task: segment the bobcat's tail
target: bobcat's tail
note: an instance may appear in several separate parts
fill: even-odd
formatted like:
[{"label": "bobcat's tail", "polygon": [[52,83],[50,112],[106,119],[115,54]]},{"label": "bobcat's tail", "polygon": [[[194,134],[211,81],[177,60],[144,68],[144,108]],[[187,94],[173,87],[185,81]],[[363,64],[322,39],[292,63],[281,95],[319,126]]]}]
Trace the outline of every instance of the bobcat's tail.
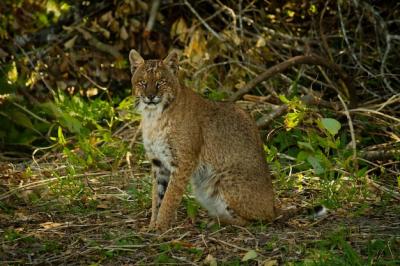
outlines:
[{"label": "bobcat's tail", "polygon": [[315,218],[319,218],[325,216],[328,212],[328,208],[327,208],[323,205],[318,205],[310,208],[306,208],[302,207],[298,208],[295,207],[286,209],[276,209],[277,216],[275,220],[284,221],[286,221],[296,216],[302,215],[306,215],[309,217]]}]

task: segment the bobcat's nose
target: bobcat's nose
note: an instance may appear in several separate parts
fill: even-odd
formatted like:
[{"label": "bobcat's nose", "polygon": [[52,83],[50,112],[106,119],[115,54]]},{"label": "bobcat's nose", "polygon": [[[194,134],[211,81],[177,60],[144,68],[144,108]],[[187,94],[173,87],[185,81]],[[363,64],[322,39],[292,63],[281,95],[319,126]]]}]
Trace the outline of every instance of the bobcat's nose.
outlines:
[{"label": "bobcat's nose", "polygon": [[156,94],[149,94],[145,96],[144,101],[147,104],[152,104],[154,105],[159,103],[161,99],[159,95],[158,97]]}]

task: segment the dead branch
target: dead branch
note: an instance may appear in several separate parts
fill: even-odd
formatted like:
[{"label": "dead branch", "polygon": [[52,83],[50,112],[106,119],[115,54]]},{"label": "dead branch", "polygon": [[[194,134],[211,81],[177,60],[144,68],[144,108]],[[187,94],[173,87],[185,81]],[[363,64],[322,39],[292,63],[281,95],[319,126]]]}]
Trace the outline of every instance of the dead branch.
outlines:
[{"label": "dead branch", "polygon": [[92,34],[80,27],[76,27],[75,29],[82,34],[83,37],[90,45],[103,52],[109,53],[110,54],[116,58],[121,58],[123,57],[119,51],[114,47],[108,44],[106,44],[100,41],[92,35]]},{"label": "dead branch", "polygon": [[184,3],[190,10],[200,21],[207,30],[220,41],[224,41],[222,37],[214,30],[211,27],[199,14],[187,0],[185,0]]},{"label": "dead branch", "polygon": [[259,96],[248,94],[247,94],[243,96],[243,99],[247,101],[258,102],[267,102],[271,97],[271,95],[265,96]]},{"label": "dead branch", "polygon": [[329,5],[329,1],[330,0],[326,1],[325,5],[321,13],[319,21],[319,32],[322,45],[323,48],[331,61],[333,61],[333,57],[329,49],[329,45],[328,44],[327,39],[324,33],[323,23],[323,19],[326,11]]},{"label": "dead branch", "polygon": [[353,152],[353,165],[356,171],[358,171],[357,149],[356,143],[357,143],[356,137],[355,136],[353,122],[347,106],[344,101],[340,95],[338,95],[338,97],[343,106],[344,110],[344,112],[348,120],[349,127],[351,138],[351,144]]},{"label": "dead branch", "polygon": [[256,77],[248,83],[241,89],[234,93],[229,99],[231,101],[235,101],[242,97],[244,94],[248,93],[257,85],[263,81],[273,76],[286,70],[291,67],[304,64],[313,65],[318,65],[323,66],[337,73],[346,86],[347,92],[348,97],[350,101],[350,106],[354,107],[357,103],[356,94],[354,87],[352,86],[348,76],[341,70],[339,66],[326,60],[326,59],[316,55],[303,55],[291,58],[272,67],[271,67]]},{"label": "dead branch", "polygon": [[157,15],[160,4],[160,0],[153,0],[152,3],[149,18],[144,31],[143,35],[148,37],[153,28]]}]

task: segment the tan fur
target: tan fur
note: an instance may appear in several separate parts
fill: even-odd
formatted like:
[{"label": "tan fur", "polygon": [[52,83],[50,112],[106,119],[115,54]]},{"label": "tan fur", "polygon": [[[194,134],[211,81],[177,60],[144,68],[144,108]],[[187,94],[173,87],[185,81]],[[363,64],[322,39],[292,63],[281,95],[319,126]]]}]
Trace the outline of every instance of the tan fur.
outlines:
[{"label": "tan fur", "polygon": [[145,60],[133,49],[129,56],[132,74],[132,84],[139,101],[138,108],[142,114],[142,125],[144,145],[153,170],[152,216],[150,226],[164,231],[170,227],[187,185],[191,181],[195,196],[201,205],[207,209],[211,215],[226,223],[243,225],[250,221],[257,220],[272,221],[276,216],[274,201],[274,193],[269,170],[265,160],[262,142],[257,128],[252,119],[242,110],[230,103],[214,102],[203,98],[179,83],[177,76],[177,55],[173,52],[164,60]]}]

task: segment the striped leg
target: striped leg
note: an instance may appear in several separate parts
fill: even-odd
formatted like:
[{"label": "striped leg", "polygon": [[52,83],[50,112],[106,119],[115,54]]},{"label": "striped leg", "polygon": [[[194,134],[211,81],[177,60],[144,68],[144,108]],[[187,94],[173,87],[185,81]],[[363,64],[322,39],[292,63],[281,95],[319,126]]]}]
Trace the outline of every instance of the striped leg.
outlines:
[{"label": "striped leg", "polygon": [[157,220],[158,215],[158,211],[160,207],[169,183],[170,175],[170,170],[165,167],[161,162],[161,161],[157,159],[153,159],[152,162],[153,177],[152,200],[152,215],[150,224],[150,228],[154,228]]}]

